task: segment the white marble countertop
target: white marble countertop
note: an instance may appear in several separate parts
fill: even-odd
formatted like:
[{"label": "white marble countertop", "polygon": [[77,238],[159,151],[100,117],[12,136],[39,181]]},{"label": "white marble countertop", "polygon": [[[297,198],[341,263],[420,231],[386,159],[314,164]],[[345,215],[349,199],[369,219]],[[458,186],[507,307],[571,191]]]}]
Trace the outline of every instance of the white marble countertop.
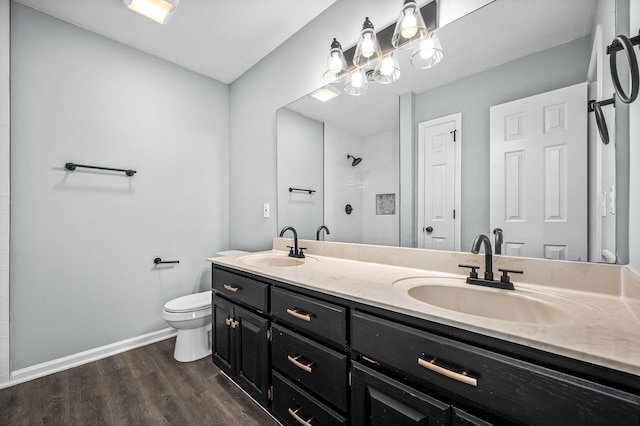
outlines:
[{"label": "white marble countertop", "polygon": [[[290,284],[436,322],[542,350],[633,374],[640,375],[640,322],[628,303],[621,295],[609,292],[584,291],[536,284],[520,283],[514,278],[516,296],[531,297],[550,306],[561,314],[557,323],[534,323],[509,321],[462,313],[425,303],[410,296],[408,290],[422,283],[420,278],[442,277],[445,284],[454,286],[463,284],[464,275],[438,271],[309,254],[300,266],[256,266],[252,260],[261,257],[287,257],[287,253],[279,249],[251,254],[207,259],[213,263],[260,275]],[[510,291],[478,287],[478,291],[503,292]]]}]

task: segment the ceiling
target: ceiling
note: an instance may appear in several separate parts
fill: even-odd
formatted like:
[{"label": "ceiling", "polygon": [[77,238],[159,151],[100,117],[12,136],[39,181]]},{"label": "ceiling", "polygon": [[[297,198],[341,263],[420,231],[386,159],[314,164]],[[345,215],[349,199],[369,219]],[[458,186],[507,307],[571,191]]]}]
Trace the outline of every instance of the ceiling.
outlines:
[{"label": "ceiling", "polygon": [[15,0],[22,4],[75,25],[228,84],[232,82],[336,1],[329,0],[182,0],[168,24],[162,25],[129,10],[121,0]]},{"label": "ceiling", "polygon": [[[438,33],[444,53],[442,62],[430,69],[422,70],[412,67],[409,62],[409,52],[397,52],[402,74],[400,80],[388,85],[371,82],[367,93],[358,97],[343,94],[323,104],[307,95],[286,107],[321,122],[330,123],[340,128],[361,136],[366,136],[396,129],[399,123],[398,106],[398,96],[409,92],[420,93],[459,80],[517,59],[591,34],[595,10],[595,0],[496,0],[471,13],[464,11],[453,21],[441,26]],[[342,92],[341,84],[338,91]]]}]

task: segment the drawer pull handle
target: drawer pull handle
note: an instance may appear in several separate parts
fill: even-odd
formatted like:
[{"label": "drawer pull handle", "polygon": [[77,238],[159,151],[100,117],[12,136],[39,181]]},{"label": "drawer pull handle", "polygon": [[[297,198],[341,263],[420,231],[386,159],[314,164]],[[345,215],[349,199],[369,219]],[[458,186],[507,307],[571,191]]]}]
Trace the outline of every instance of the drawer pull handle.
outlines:
[{"label": "drawer pull handle", "polygon": [[312,362],[308,364],[303,364],[299,361],[297,360],[302,356],[291,357],[293,356],[288,355],[287,357],[289,361],[297,367],[309,373],[313,372],[312,371],[312,368],[311,368],[314,363]]},{"label": "drawer pull handle", "polygon": [[310,322],[311,318],[311,315],[309,314],[302,314],[298,312],[296,311],[298,310],[287,309],[286,312],[290,315],[301,320],[305,321]]},{"label": "drawer pull handle", "polygon": [[304,420],[296,413],[301,409],[299,408],[295,411],[288,407],[288,411],[291,416],[299,423],[304,426],[312,426],[311,422],[314,418],[310,418],[309,420]]},{"label": "drawer pull handle", "polygon": [[435,364],[435,359],[430,362],[418,357],[417,361],[419,365],[437,373],[461,382],[473,386],[477,386],[477,379],[467,376],[466,373],[458,373],[439,366]]},{"label": "drawer pull handle", "polygon": [[235,293],[236,292],[240,289],[239,288],[235,286],[229,284],[225,284],[224,287],[227,290]]}]

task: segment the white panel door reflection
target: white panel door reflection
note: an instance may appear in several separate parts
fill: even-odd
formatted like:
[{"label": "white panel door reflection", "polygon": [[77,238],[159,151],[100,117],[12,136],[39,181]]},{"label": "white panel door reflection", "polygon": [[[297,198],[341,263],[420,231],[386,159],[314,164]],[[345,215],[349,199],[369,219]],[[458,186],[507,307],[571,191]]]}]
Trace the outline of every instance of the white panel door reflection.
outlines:
[{"label": "white panel door reflection", "polygon": [[508,255],[567,260],[587,260],[587,90],[587,83],[581,83],[576,85],[490,107],[490,229],[502,228],[504,237],[503,254]]}]

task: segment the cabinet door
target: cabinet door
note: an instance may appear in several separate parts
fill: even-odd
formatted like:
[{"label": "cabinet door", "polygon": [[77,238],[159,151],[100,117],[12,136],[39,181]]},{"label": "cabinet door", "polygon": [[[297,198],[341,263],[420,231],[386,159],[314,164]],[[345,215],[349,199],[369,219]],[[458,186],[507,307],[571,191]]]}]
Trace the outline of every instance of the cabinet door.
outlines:
[{"label": "cabinet door", "polygon": [[233,364],[234,350],[232,342],[232,328],[229,322],[233,320],[233,305],[229,302],[219,297],[214,295],[212,306],[212,330],[213,334],[212,345],[212,352],[213,362],[230,377],[234,377]]},{"label": "cabinet door", "polygon": [[449,425],[451,416],[449,405],[419,392],[364,366],[354,363],[352,373],[352,425],[381,426],[393,425],[398,426],[411,426],[418,425],[422,426]]},{"label": "cabinet door", "polygon": [[233,330],[235,342],[236,361],[235,370],[237,383],[253,397],[264,405],[267,401],[267,391],[269,383],[269,358],[267,334],[268,320],[235,305],[234,319],[238,322]]},{"label": "cabinet door", "polygon": [[452,407],[452,426],[491,426],[492,423],[487,422],[469,414],[462,410],[456,407]]}]

